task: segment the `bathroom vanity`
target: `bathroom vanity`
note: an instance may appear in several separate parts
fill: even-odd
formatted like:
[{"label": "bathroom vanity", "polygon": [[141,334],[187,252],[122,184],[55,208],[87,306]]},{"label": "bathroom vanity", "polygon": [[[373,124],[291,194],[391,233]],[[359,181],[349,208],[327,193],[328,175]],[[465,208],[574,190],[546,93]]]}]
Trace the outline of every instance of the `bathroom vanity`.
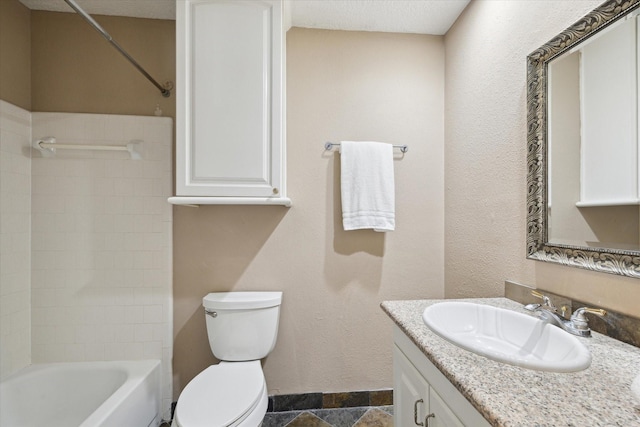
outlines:
[{"label": "bathroom vanity", "polygon": [[457,427],[466,425],[481,427],[490,425],[482,416],[410,340],[396,325],[394,331],[393,363],[394,369],[394,424],[400,426],[420,425],[429,426],[448,426]]},{"label": "bathroom vanity", "polygon": [[[396,426],[531,426],[535,425],[572,426],[640,426],[640,409],[631,390],[631,383],[640,371],[640,349],[597,333],[591,338],[579,338],[592,354],[591,366],[584,370],[572,373],[559,373],[538,371],[497,362],[463,349],[438,336],[425,325],[422,318],[424,309],[443,300],[415,300],[411,301],[384,301],[381,306],[393,321],[394,395],[394,421]],[[520,304],[505,298],[470,299],[466,301],[527,313]]]}]

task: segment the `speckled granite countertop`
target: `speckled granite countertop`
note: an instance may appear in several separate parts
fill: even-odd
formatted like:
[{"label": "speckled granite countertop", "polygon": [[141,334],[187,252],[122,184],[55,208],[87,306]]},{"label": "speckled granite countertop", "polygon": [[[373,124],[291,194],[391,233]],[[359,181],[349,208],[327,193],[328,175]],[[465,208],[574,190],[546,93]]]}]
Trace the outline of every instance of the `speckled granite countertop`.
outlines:
[{"label": "speckled granite countertop", "polygon": [[[573,426],[580,427],[603,426],[640,426],[640,410],[631,390],[631,383],[640,373],[640,349],[597,333],[591,338],[579,338],[592,353],[592,365],[585,370],[575,373],[554,373],[529,370],[494,361],[462,349],[437,336],[423,323],[422,314],[425,308],[443,300],[414,300],[410,301],[385,301],[380,306],[426,356],[493,426]],[[463,300],[529,313],[520,304],[505,298]]]}]

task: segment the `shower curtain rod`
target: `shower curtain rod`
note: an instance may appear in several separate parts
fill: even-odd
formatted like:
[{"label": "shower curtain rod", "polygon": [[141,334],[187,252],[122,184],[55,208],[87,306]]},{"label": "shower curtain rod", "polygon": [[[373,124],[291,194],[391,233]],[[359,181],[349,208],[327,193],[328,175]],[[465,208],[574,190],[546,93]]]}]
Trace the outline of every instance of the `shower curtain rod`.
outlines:
[{"label": "shower curtain rod", "polygon": [[75,3],[75,0],[64,0],[72,9],[82,17],[112,45],[117,50],[141,73],[154,85],[161,91],[163,97],[170,97],[171,93],[170,91],[171,87],[167,88],[159,84],[156,80],[152,78],[150,74],[121,47],[94,19]]}]

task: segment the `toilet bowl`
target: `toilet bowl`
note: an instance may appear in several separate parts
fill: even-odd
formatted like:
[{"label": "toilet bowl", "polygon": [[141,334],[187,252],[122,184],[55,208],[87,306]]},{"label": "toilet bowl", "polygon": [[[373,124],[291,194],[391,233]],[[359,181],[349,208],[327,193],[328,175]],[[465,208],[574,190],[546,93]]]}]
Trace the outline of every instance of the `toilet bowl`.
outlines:
[{"label": "toilet bowl", "polygon": [[174,417],[173,427],[255,427],[260,425],[265,415],[268,403],[267,388],[259,361],[247,362],[223,362],[209,367],[196,376],[185,388],[180,396]]},{"label": "toilet bowl", "polygon": [[205,310],[207,331],[211,350],[221,362],[205,369],[189,382],[179,397],[171,427],[259,427],[266,413],[268,402],[267,388],[260,360],[274,348],[278,329],[280,304],[282,296],[282,292],[229,292],[209,294],[202,299]]}]

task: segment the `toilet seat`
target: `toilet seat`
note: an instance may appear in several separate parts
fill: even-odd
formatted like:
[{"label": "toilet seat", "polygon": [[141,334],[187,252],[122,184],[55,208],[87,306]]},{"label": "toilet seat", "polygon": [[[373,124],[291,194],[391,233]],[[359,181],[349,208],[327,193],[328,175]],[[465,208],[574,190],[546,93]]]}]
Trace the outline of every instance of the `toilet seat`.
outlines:
[{"label": "toilet seat", "polygon": [[244,362],[221,362],[217,365],[212,365],[193,378],[181,393],[177,405],[174,418],[175,424],[179,427],[229,427],[244,426],[243,421],[252,415],[253,411],[262,411],[262,415],[256,414],[261,421],[264,416],[268,400],[265,382],[260,360]]}]

